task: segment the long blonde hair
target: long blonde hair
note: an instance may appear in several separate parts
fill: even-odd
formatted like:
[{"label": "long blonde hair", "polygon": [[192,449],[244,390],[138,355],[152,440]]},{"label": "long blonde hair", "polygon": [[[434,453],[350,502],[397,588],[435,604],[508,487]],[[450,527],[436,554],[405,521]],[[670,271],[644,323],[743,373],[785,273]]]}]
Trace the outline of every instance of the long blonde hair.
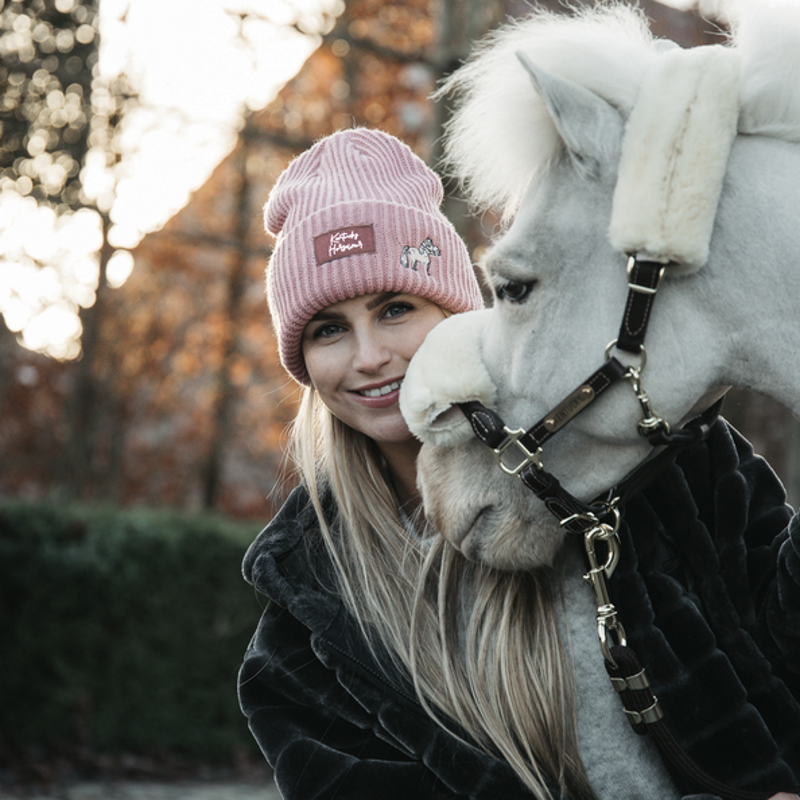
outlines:
[{"label": "long blonde hair", "polygon": [[[488,753],[504,758],[537,799],[549,800],[548,782],[574,798],[595,798],[578,754],[572,672],[557,630],[553,574],[548,568],[534,572],[504,573],[468,561],[439,536],[411,536],[398,511],[398,501],[377,447],[371,439],[345,425],[328,411],[311,387],[306,389],[291,432],[290,454],[307,487],[318,515],[323,541],[336,568],[337,590],[358,622],[371,648],[386,651],[412,677],[422,704],[439,723],[442,712]],[[335,519],[326,518],[321,501],[328,491],[335,501]]]}]

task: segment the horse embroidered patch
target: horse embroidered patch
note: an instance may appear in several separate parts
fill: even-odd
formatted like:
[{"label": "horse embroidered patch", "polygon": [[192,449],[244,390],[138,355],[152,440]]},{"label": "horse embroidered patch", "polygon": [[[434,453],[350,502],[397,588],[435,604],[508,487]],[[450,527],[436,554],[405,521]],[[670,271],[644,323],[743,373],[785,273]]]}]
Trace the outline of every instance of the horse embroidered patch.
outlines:
[{"label": "horse embroidered patch", "polygon": [[430,276],[430,264],[432,256],[441,256],[441,251],[432,241],[428,236],[417,249],[408,245],[404,245],[400,258],[400,262],[403,267],[417,270],[417,264],[422,264],[426,269],[426,273]]},{"label": "horse embroidered patch", "polygon": [[318,266],[331,261],[348,256],[376,252],[374,228],[371,224],[362,226],[353,226],[330,231],[314,237],[314,247],[316,262]]}]

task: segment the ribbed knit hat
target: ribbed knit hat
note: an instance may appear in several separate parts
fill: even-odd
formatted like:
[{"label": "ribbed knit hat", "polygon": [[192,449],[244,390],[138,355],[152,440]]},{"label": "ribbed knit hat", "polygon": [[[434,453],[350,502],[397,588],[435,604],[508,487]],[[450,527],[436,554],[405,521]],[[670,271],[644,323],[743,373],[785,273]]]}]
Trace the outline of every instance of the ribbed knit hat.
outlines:
[{"label": "ribbed knit hat", "polygon": [[287,371],[301,384],[310,384],[302,353],[302,334],[309,319],[326,306],[364,294],[391,291],[422,296],[453,313],[482,308],[482,298],[465,244],[439,209],[444,192],[438,176],[401,141],[385,133],[368,129],[349,129],[326,137],[291,163],[272,190],[264,212],[266,229],[278,238],[267,273],[267,297],[278,340],[280,358]]}]

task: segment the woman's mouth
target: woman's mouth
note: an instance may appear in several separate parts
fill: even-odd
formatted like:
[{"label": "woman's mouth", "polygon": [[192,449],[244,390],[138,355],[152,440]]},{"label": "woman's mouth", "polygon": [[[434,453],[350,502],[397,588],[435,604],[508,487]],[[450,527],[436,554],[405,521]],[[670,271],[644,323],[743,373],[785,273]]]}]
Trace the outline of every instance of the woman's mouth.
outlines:
[{"label": "woman's mouth", "polygon": [[364,397],[375,398],[387,395],[399,389],[402,383],[402,379],[400,379],[376,388],[360,390],[357,390],[356,393]]}]

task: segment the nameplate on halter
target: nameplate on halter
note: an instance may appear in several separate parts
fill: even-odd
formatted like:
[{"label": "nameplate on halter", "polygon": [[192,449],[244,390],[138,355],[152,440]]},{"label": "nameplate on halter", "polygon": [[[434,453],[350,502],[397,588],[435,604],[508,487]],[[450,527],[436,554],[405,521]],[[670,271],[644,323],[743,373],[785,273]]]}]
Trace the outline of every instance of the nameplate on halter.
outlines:
[{"label": "nameplate on halter", "polygon": [[376,252],[375,236],[372,224],[361,226],[353,226],[330,231],[314,237],[314,247],[316,262],[319,265],[341,258],[350,256]]},{"label": "nameplate on halter", "polygon": [[546,416],[543,423],[544,427],[551,433],[557,431],[561,428],[587,406],[595,398],[595,391],[590,385],[582,385],[569,396]]}]

